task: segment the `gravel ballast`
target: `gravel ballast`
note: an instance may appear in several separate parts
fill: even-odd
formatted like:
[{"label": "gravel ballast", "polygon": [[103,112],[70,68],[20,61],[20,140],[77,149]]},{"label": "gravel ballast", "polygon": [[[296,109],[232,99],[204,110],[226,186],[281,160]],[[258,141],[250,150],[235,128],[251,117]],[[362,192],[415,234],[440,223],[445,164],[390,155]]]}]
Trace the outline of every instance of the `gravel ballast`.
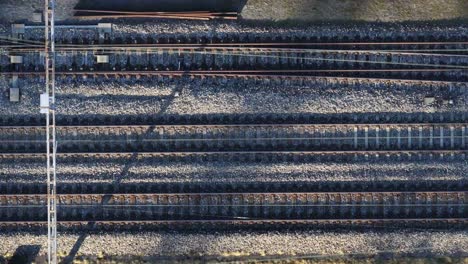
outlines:
[{"label": "gravel ballast", "polygon": [[[102,254],[118,256],[123,256],[127,255],[152,257],[163,256],[211,256],[215,255],[220,256],[251,255],[255,256],[268,255],[318,255],[377,254],[383,252],[401,254],[446,255],[457,256],[466,254],[468,247],[468,231],[420,231],[411,229],[403,231],[388,231],[384,232],[374,231],[361,232],[357,231],[305,231],[295,232],[291,231],[237,232],[197,232],[193,233],[167,232],[113,233],[86,234],[66,233],[59,234],[59,251],[68,253],[78,240],[83,241],[79,248],[77,255],[91,255]],[[0,246],[0,252],[14,252],[17,247],[26,243],[30,245],[41,245],[41,253],[45,253],[47,236],[34,234],[20,233],[9,233],[2,236],[2,242]]]},{"label": "gravel ballast", "polygon": [[[413,182],[446,180],[455,181],[466,181],[468,173],[468,163],[462,160],[454,161],[432,161],[428,162],[406,161],[397,161],[338,163],[333,162],[323,163],[304,163],[282,162],[272,163],[240,162],[153,162],[149,159],[126,160],[128,159],[114,160],[108,160],[80,162],[74,161],[63,162],[59,160],[57,173],[58,181],[62,183],[85,182],[93,182],[110,183],[117,181],[124,183],[184,183],[213,182],[225,183],[248,182],[302,182],[367,181],[371,182],[386,181],[404,181]],[[45,162],[23,162],[14,163],[0,162],[0,182],[7,183],[20,183],[45,182]]]},{"label": "gravel ballast", "polygon": [[[331,80],[321,79],[302,83],[282,81],[228,80],[156,80],[150,81],[117,81],[77,83],[62,82],[57,84],[58,115],[71,116],[115,115],[159,115],[232,114],[260,114],[264,113],[287,114],[301,113],[310,114],[369,113],[385,112],[392,113],[429,113],[466,112],[468,103],[468,90],[466,84],[440,85],[430,85],[404,84],[381,81],[371,83],[366,81],[352,82],[346,84]],[[21,86],[22,98],[21,103],[10,103],[6,97],[1,97],[0,110],[3,116],[26,115],[38,116],[39,106],[39,95],[42,88],[36,81],[24,81]],[[425,96],[434,96],[452,99],[454,104],[448,105],[438,104],[424,105]]]}]

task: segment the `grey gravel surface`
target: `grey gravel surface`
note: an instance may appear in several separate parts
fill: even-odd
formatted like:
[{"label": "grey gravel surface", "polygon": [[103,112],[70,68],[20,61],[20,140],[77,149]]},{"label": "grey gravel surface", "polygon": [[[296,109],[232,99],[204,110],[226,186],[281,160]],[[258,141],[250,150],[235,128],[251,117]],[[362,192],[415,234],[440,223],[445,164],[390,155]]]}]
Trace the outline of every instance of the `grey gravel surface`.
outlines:
[{"label": "grey gravel surface", "polygon": [[[282,182],[367,181],[371,182],[386,181],[403,181],[412,182],[450,180],[468,180],[468,162],[463,160],[453,161],[439,161],[435,160],[426,162],[408,161],[350,162],[303,163],[285,162],[268,163],[248,162],[156,162],[149,159],[139,159],[133,160],[123,159],[119,160],[83,161],[70,161],[64,162],[59,159],[57,175],[59,182],[67,183],[80,182],[93,182],[110,183],[118,181],[122,183],[179,183],[202,182],[236,183],[247,182]],[[3,161],[0,165],[0,183],[22,183],[45,182],[45,169],[43,161],[26,161],[11,163]]]},{"label": "grey gravel surface", "polygon": [[[195,255],[204,256],[219,255],[223,256],[248,255],[258,256],[263,255],[316,255],[377,254],[383,251],[395,253],[416,253],[430,255],[462,255],[468,253],[468,231],[419,231],[411,230],[378,232],[374,231],[363,232],[313,231],[292,232],[284,231],[254,232],[199,232],[191,233],[169,232],[144,232],[136,234],[128,233],[105,233],[88,235],[71,233],[59,234],[59,252],[69,252],[79,238],[84,238],[83,242],[79,247],[78,255],[97,254],[101,253],[120,256],[128,255],[147,256],[191,256]],[[41,253],[45,253],[47,236],[23,233],[9,233],[2,236],[2,242],[0,246],[0,252],[14,252],[19,245],[30,244],[41,245]],[[62,257],[68,254],[61,253]]]},{"label": "grey gravel surface", "polygon": [[[165,79],[161,81],[143,82],[126,81],[106,82],[87,82],[57,83],[57,91],[58,115],[88,116],[99,115],[153,115],[232,114],[265,113],[288,114],[299,113],[318,114],[355,113],[369,113],[386,112],[398,114],[415,112],[430,113],[441,113],[455,111],[464,112],[468,111],[468,90],[466,84],[440,85],[406,85],[386,81],[366,82],[358,82],[347,84],[326,80],[310,81],[300,84],[294,82],[258,81],[251,80],[243,81],[232,80],[216,81],[174,81]],[[35,81],[26,81],[21,84],[22,99],[21,103],[9,103],[7,96],[0,96],[0,110],[3,116],[26,115],[38,115],[39,103],[39,95],[42,88],[37,78]],[[434,104],[424,105],[425,96],[434,96],[445,99],[453,99],[453,105]]]},{"label": "grey gravel surface", "polygon": [[[73,114],[77,111],[83,114],[176,114],[241,113],[344,113],[367,112],[431,112],[436,110],[441,111],[462,111],[467,110],[468,100],[468,91],[463,85],[454,87],[453,93],[456,97],[456,106],[446,107],[423,106],[424,97],[434,93],[434,89],[430,87],[411,86],[407,87],[387,86],[376,87],[364,84],[347,86],[342,86],[335,84],[311,83],[309,87],[305,85],[277,84],[268,83],[251,85],[233,82],[200,86],[196,81],[192,85],[176,84],[169,85],[159,84],[143,84],[143,89],[137,96],[124,98],[119,96],[121,90],[133,91],[140,90],[141,85],[119,88],[119,84],[101,85],[95,87],[91,84],[85,89],[77,89],[64,87],[59,90],[63,104],[61,113],[65,115]],[[451,94],[443,89],[437,89],[442,94]],[[67,93],[72,90],[78,91],[79,95]],[[101,95],[92,95],[96,90],[101,91]],[[173,96],[178,91],[179,97]],[[112,92],[117,88],[117,93]]]},{"label": "grey gravel surface", "polygon": [[0,76],[0,85],[2,93],[0,96],[0,112],[2,116],[23,115],[39,115],[40,95],[44,91],[44,87],[43,81],[38,80],[28,81],[22,82],[21,80],[18,82],[21,88],[21,93],[20,98],[21,102],[10,102],[7,95],[8,87],[10,87],[10,79]]},{"label": "grey gravel surface", "polygon": [[180,21],[176,22],[172,21],[161,21],[157,23],[149,22],[133,24],[114,22],[113,31],[115,37],[131,34],[134,38],[139,35],[156,34],[161,37],[178,34],[182,34],[187,37],[196,36],[200,34],[207,36],[229,37],[231,33],[240,36],[240,38],[250,38],[256,35],[260,35],[264,37],[273,36],[280,36],[284,38],[290,36],[314,36],[318,37],[329,36],[337,36],[341,37],[350,36],[374,36],[390,37],[431,34],[435,37],[440,36],[455,36],[456,32],[466,32],[468,28],[462,24],[458,25],[431,25],[377,24],[347,25],[314,25],[298,27],[282,26],[264,26],[257,24],[253,25],[235,22],[208,22]]}]

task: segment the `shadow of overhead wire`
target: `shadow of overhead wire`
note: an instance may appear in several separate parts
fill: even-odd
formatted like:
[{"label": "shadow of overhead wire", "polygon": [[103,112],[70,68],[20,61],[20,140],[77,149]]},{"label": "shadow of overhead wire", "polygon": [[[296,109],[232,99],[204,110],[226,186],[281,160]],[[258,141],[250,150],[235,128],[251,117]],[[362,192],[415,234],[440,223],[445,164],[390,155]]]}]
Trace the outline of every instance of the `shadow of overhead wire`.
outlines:
[{"label": "shadow of overhead wire", "polygon": [[[95,222],[90,221],[85,229],[80,234],[77,240],[67,256],[61,263],[64,264],[72,263],[78,252],[85,240],[88,234],[87,230],[93,229]],[[125,164],[120,173],[117,177],[114,177],[112,184],[116,187],[121,184],[122,180],[129,175],[132,167],[137,161],[138,157],[138,153],[134,152],[130,158],[126,160]],[[158,114],[163,114],[168,108],[172,103],[178,90],[179,89],[174,89],[170,96],[164,97],[164,101]],[[105,194],[100,205],[104,206],[107,205],[114,195],[111,194]],[[143,139],[150,135],[153,131],[155,127],[150,125],[142,136]],[[90,208],[87,212],[84,212],[84,215],[87,215],[88,211],[94,209]],[[104,212],[103,206],[101,207],[102,212]]]},{"label": "shadow of overhead wire", "polygon": [[[79,237],[72,248],[69,253],[60,263],[62,264],[66,264],[73,263],[73,261],[80,248],[88,235],[86,231],[82,231],[79,236]],[[88,222],[88,227],[92,227],[94,225],[91,221],[89,224]]]}]

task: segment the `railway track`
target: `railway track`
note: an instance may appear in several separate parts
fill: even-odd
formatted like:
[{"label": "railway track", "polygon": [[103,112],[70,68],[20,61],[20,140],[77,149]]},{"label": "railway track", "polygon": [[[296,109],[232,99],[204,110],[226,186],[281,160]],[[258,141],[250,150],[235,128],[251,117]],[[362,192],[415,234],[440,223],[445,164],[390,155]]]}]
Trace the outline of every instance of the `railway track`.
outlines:
[{"label": "railway track", "polygon": [[[395,152],[400,151],[439,150],[468,151],[468,123],[419,123],[415,124],[247,124],[225,125],[124,125],[104,126],[57,126],[58,152],[62,153],[93,152],[222,152],[305,151],[316,151],[326,153],[353,151],[386,151]],[[2,126],[0,130],[1,152],[42,152],[45,148],[45,128],[41,126]]]},{"label": "railway track", "polygon": [[[316,124],[332,125],[373,124],[403,124],[450,123],[465,123],[468,119],[467,112],[461,111],[450,111],[452,112],[429,113],[401,113],[397,114],[393,113],[350,113],[328,114],[305,114],[299,113],[295,114],[283,113],[279,114],[273,113],[249,114],[212,114],[190,115],[169,115],[171,114],[146,116],[140,115],[122,115],[116,116],[110,115],[78,116],[57,115],[56,120],[58,126],[144,126],[151,124],[155,126],[164,125],[234,125],[238,124],[242,125],[261,124],[295,124],[299,125]],[[45,123],[45,119],[40,116],[19,116],[0,116],[0,127],[22,127],[41,126]],[[347,80],[335,80],[330,84],[341,85],[351,85]],[[354,80],[352,85],[358,85],[362,82],[358,80]],[[443,98],[436,98],[440,101]],[[464,84],[460,84],[462,89]],[[401,88],[396,85],[396,89]]]},{"label": "railway track", "polygon": [[[467,150],[451,150],[445,149],[443,150],[386,150],[376,151],[370,150],[348,151],[212,151],[208,152],[204,151],[190,152],[186,151],[180,152],[171,151],[167,152],[158,151],[148,152],[78,152],[58,153],[56,158],[63,159],[76,159],[89,158],[98,159],[102,158],[123,159],[135,159],[146,158],[159,159],[167,161],[221,161],[225,160],[232,161],[291,161],[297,162],[326,161],[387,160],[459,160],[457,159],[465,160],[468,154]],[[45,158],[45,153],[32,152],[10,153],[0,153],[0,158],[7,160],[37,159],[41,159]]]},{"label": "railway track", "polygon": [[[448,222],[453,221],[467,225],[467,207],[466,200],[467,192],[457,191],[429,191],[425,192],[330,192],[298,193],[294,192],[282,193],[174,193],[156,194],[152,193],[136,194],[58,194],[59,222],[66,224],[84,222],[116,223],[120,221],[131,223],[191,223],[199,224],[234,223],[244,224],[255,223],[357,223],[369,221],[375,223],[397,222],[404,223],[414,221],[430,223],[443,221]],[[0,195],[0,205],[3,209],[0,213],[0,225],[6,222],[19,224],[23,221],[31,222],[42,221],[46,214],[45,206],[46,196],[42,194],[33,195]]]},{"label": "railway track", "polygon": [[[280,78],[302,79],[311,78],[404,80],[434,82],[467,82],[467,50],[468,44],[463,37],[454,41],[412,41],[352,42],[324,38],[256,39],[252,42],[242,41],[238,38],[217,39],[199,38],[195,39],[138,37],[105,39],[99,46],[99,39],[61,39],[57,45],[57,75],[61,78],[138,78],[151,76],[190,77]],[[223,186],[216,192],[209,192],[201,186],[183,186],[178,193],[132,192],[117,192],[126,188],[135,190],[164,188],[153,184],[142,186],[107,186],[95,184],[66,184],[59,186],[58,223],[64,227],[85,227],[98,228],[162,226],[237,225],[243,226],[258,225],[290,226],[297,225],[418,226],[440,225],[445,227],[468,226],[465,182],[458,182],[454,185],[444,182],[429,190],[420,186],[421,191],[410,191],[400,186],[391,192],[380,186],[381,191],[351,191],[348,185],[340,187],[344,192],[296,192],[311,187],[304,183],[263,184],[235,187]],[[369,157],[461,158],[465,159],[468,152],[467,124],[463,116],[461,123],[425,123],[341,124],[263,124],[208,125],[110,125],[87,125],[58,127],[59,159],[146,158],[159,158],[223,160],[299,160]],[[0,188],[0,228],[43,227],[46,223],[46,198],[41,192],[45,186],[6,186],[2,184]],[[16,160],[34,158],[45,159],[44,126],[1,126],[0,131],[0,158]],[[0,46],[4,51],[3,62],[7,54],[24,55],[25,65],[13,66],[0,63],[2,76],[42,77],[43,67],[39,62],[41,48],[32,39]],[[97,65],[95,55],[109,55],[109,65]],[[103,192],[89,192],[90,185]],[[366,184],[361,184],[361,190],[371,188]]]},{"label": "railway track", "polygon": [[[423,80],[467,81],[468,57],[465,53],[468,42],[448,42],[448,46],[454,45],[459,48],[445,50],[455,50],[455,54],[433,53],[428,46],[445,44],[431,42],[426,44],[425,48],[418,49],[419,43],[400,43],[399,47],[407,45],[405,49],[389,51],[384,50],[320,49],[312,49],[313,45],[318,43],[231,43],[186,45],[182,44],[122,45],[57,45],[56,69],[58,76],[111,76],[115,75],[160,76],[221,76],[238,77],[261,76],[266,77],[283,76],[301,77],[314,76],[341,77],[356,77]],[[19,46],[5,48],[9,51],[0,60],[0,65],[3,75],[33,76],[42,74],[44,66],[40,63],[40,49]],[[5,58],[10,53],[23,56],[24,65],[10,65]],[[333,43],[337,46],[347,47],[366,47],[369,43]],[[107,55],[109,63],[101,64],[96,62],[96,55]],[[377,43],[379,47],[396,46],[396,43]],[[445,51],[440,46],[436,51]],[[30,43],[25,45],[35,45]]]},{"label": "railway track", "polygon": [[[264,55],[273,59],[276,57],[281,58],[289,54],[297,56],[298,54],[304,57],[307,55],[317,57],[321,55],[333,54],[342,57],[341,59],[355,60],[364,59],[368,56],[372,59],[386,58],[385,59],[393,58],[394,60],[401,59],[405,57],[423,60],[427,62],[447,58],[458,59],[463,63],[466,59],[466,50],[463,45],[468,45],[467,42],[456,49],[439,49],[421,48],[413,47],[404,49],[349,49],[349,46],[344,46],[340,49],[324,49],[309,47],[302,45],[292,45],[295,47],[288,47],[287,44],[281,45],[257,45],[253,44],[249,45],[234,44],[230,45],[175,45],[173,44],[143,45],[72,45],[64,46],[58,45],[57,50],[59,55],[63,56],[71,52],[77,53],[74,56],[81,54],[83,56],[87,54],[134,55],[141,53],[150,56],[173,55],[171,54],[184,55],[226,55],[245,57],[250,54],[256,57],[254,54]],[[14,45],[4,46],[0,45],[0,49],[6,54],[14,54],[33,55],[42,51],[41,46],[29,45]],[[359,47],[363,45],[355,45]]]},{"label": "railway track", "polygon": [[[357,36],[351,38],[342,35],[330,38],[325,36],[318,37],[314,34],[300,36],[278,36],[272,37],[267,35],[257,34],[247,34],[243,36],[237,35],[228,35],[222,38],[216,36],[212,37],[188,37],[185,35],[177,35],[162,37],[158,38],[150,35],[144,35],[134,36],[130,35],[124,36],[106,37],[100,40],[96,29],[94,36],[88,31],[89,36],[83,36],[78,33],[72,35],[68,34],[65,38],[57,34],[56,38],[57,48],[58,51],[70,48],[83,48],[87,49],[92,45],[99,49],[116,47],[121,48],[139,50],[144,50],[150,48],[216,48],[237,47],[256,48],[260,47],[265,48],[306,48],[325,49],[380,50],[408,50],[415,51],[422,49],[444,50],[449,51],[454,48],[460,52],[467,52],[459,49],[467,48],[468,42],[464,36],[440,36],[429,38],[425,36],[421,38],[418,36],[408,36],[406,39],[392,34],[392,36],[385,39],[378,37],[373,38]],[[23,49],[23,51],[34,51],[43,47],[43,40],[28,35],[22,39],[0,38],[0,48],[7,49]]]},{"label": "railway track", "polygon": [[[130,231],[153,230],[165,230],[175,228],[199,230],[202,228],[221,228],[223,229],[236,227],[237,229],[244,228],[259,230],[271,228],[284,228],[291,229],[297,227],[299,228],[304,227],[308,228],[312,227],[335,228],[375,228],[392,229],[411,228],[418,228],[425,229],[429,228],[452,229],[465,229],[468,222],[468,218],[429,218],[419,219],[416,218],[412,219],[293,219],[289,220],[285,219],[280,220],[266,219],[244,219],[222,220],[143,220],[109,221],[102,221],[98,220],[92,221],[57,221],[57,226],[61,229],[71,230],[102,231],[126,230]],[[5,231],[21,231],[26,228],[31,231],[35,230],[40,231],[47,226],[47,221],[0,221],[0,230]]]},{"label": "railway track", "polygon": [[[197,40],[193,39],[187,44],[187,40],[179,39],[165,39],[153,40],[149,37],[146,41],[142,38],[130,38],[124,40],[118,38],[112,43],[89,43],[92,41],[75,38],[71,42],[60,40],[56,40],[56,47],[58,51],[77,50],[98,50],[113,49],[133,51],[145,51],[148,49],[183,49],[188,50],[204,48],[210,49],[211,48],[217,49],[222,48],[228,49],[232,48],[249,49],[255,48],[276,49],[319,49],[324,48],[341,50],[350,49],[357,51],[361,49],[370,51],[375,50],[394,51],[407,50],[413,52],[417,52],[420,50],[441,50],[462,49],[468,45],[468,41],[441,41],[435,42],[431,41],[409,42],[358,42],[333,42],[307,41],[303,42],[291,40],[289,41],[279,41],[275,42],[267,40],[260,42],[238,42],[232,40],[225,42],[221,39],[216,41],[201,38]],[[0,48],[15,51],[28,51],[35,52],[43,48],[43,43],[34,40],[16,39],[0,39]]]},{"label": "railway track", "polygon": [[[297,74],[287,74],[283,71],[268,70],[260,71],[251,71],[237,72],[228,70],[224,71],[121,71],[123,70],[115,71],[56,71],[57,78],[67,78],[87,80],[89,78],[104,80],[111,79],[120,79],[122,78],[129,79],[133,78],[138,79],[142,77],[163,77],[176,78],[180,77],[201,78],[233,78],[256,79],[296,80],[305,80],[323,78],[341,80],[393,81],[399,82],[410,83],[453,84],[466,82],[465,70],[454,69],[442,70],[435,69],[423,70],[416,69],[407,71],[398,70],[380,71],[356,70],[352,71],[316,72],[310,71],[311,74]],[[0,76],[41,77],[43,73],[34,71],[26,72],[0,72]]]},{"label": "railway track", "polygon": [[[137,68],[172,69],[176,66],[185,70],[207,68],[221,68],[234,69],[243,67],[276,68],[287,66],[291,68],[343,68],[353,66],[363,68],[371,66],[380,66],[380,68],[394,68],[408,66],[420,66],[440,68],[463,68],[467,63],[467,55],[400,52],[389,52],[376,50],[371,51],[329,50],[301,49],[270,49],[248,48],[207,48],[191,49],[177,48],[136,51],[123,48],[103,49],[96,48],[91,50],[73,49],[57,52],[57,69],[100,67],[95,63],[95,55],[107,55],[109,59],[109,65],[101,65],[101,69],[107,66],[108,69]],[[17,50],[14,54],[23,56],[27,67],[31,68],[41,66],[37,59],[40,51],[34,52]]]}]

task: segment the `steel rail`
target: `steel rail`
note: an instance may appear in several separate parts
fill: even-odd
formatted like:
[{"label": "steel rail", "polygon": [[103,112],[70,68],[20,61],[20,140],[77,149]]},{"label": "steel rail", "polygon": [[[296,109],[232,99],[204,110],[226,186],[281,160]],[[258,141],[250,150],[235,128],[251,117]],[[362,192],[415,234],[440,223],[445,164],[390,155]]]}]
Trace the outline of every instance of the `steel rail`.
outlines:
[{"label": "steel rail", "polygon": [[[296,225],[303,224],[351,224],[355,225],[360,224],[369,225],[393,223],[410,223],[414,224],[419,223],[446,223],[451,224],[456,223],[464,225],[468,224],[468,218],[392,218],[380,219],[376,218],[356,219],[283,219],[242,219],[242,217],[238,217],[237,219],[227,220],[116,220],[112,221],[108,220],[104,221],[100,220],[86,220],[78,221],[58,220],[57,223],[62,226],[72,226],[81,225],[91,227],[97,227],[94,225],[120,225],[124,227],[134,224],[140,227],[145,224],[154,225],[181,225],[188,226],[192,224],[218,224],[241,225],[264,224],[283,224],[288,226],[292,224]],[[0,225],[16,225],[25,226],[44,225],[48,223],[45,221],[0,221]],[[450,225],[450,229],[455,226]]]},{"label": "steel rail", "polygon": [[[123,76],[128,77],[133,76],[137,77],[147,76],[170,77],[170,78],[177,77],[205,78],[209,77],[218,78],[229,78],[258,79],[262,78],[271,79],[293,80],[326,79],[344,81],[376,81],[393,82],[427,84],[464,84],[468,82],[460,81],[443,81],[435,80],[390,78],[364,77],[359,77],[353,76],[349,77],[337,76],[309,75],[287,75],[255,74],[239,74],[223,73],[195,73],[192,71],[105,71],[95,72],[97,71],[68,72],[64,71],[64,72],[57,71],[56,74],[66,76],[70,76],[74,77],[79,76],[104,76],[105,78],[109,78],[113,76]],[[41,76],[41,73],[33,72],[0,72],[0,76]]]},{"label": "steel rail", "polygon": [[[296,140],[329,140],[333,139],[340,140],[353,140],[364,139],[369,140],[382,138],[382,140],[395,139],[401,138],[406,139],[410,138],[416,140],[437,139],[435,140],[448,139],[452,140],[468,138],[465,131],[468,126],[468,123],[393,123],[387,124],[383,123],[381,124],[257,124],[210,124],[206,125],[200,124],[195,125],[191,124],[187,125],[98,125],[58,126],[56,127],[59,132],[69,133],[71,131],[80,131],[86,136],[86,132],[91,132],[93,137],[97,136],[96,131],[102,130],[102,133],[106,132],[106,137],[110,130],[116,129],[118,133],[122,133],[122,130],[138,133],[135,129],[143,129],[145,134],[160,128],[167,130],[195,129],[196,138],[191,138],[185,137],[171,138],[127,139],[112,139],[108,140],[104,139],[100,140],[92,139],[60,139],[61,143],[103,142],[194,142],[223,141],[273,141]],[[388,131],[386,136],[368,135],[369,130],[365,131],[366,136],[358,136],[355,131],[355,135],[325,136],[283,136],[273,137],[269,136],[245,137],[232,137],[226,136],[220,137],[198,138],[201,129],[259,129],[266,128],[279,129],[283,128],[298,129],[325,129],[334,128],[334,131],[320,131],[324,133],[340,133],[335,130],[339,128],[348,129],[352,128],[363,129],[371,129],[370,133],[380,133],[372,130],[376,129],[388,128],[396,129],[425,128],[438,128],[442,129],[444,127],[452,129],[457,128],[462,128],[461,135],[456,135],[452,134],[448,135],[423,135],[421,130],[414,135],[394,136],[389,136]],[[44,126],[0,126],[0,131],[12,131],[19,130],[22,137],[27,135],[28,130],[35,132],[44,130]],[[5,134],[4,139],[0,139],[1,143],[37,143],[43,141],[23,139],[17,139],[18,134],[14,134],[14,139],[8,139],[9,134]],[[294,135],[299,132],[293,132]]]},{"label": "steel rail", "polygon": [[[298,206],[302,208],[309,207],[367,207],[371,208],[386,207],[431,207],[468,206],[464,201],[468,193],[464,191],[350,191],[343,191],[339,192],[230,192],[214,193],[210,192],[184,193],[57,193],[58,206],[65,208],[93,207],[91,206],[112,208],[125,207],[169,207],[174,208],[181,207],[219,207],[223,206],[236,207],[291,207]],[[0,195],[0,208],[43,208],[46,195],[40,194],[6,194]],[[203,203],[204,199],[217,198],[215,202]],[[274,200],[264,202],[267,197]],[[407,200],[401,201],[408,198],[415,199],[414,201]],[[236,199],[240,199],[244,202],[237,203]],[[396,202],[387,200],[397,198]],[[308,200],[314,197],[318,200]],[[186,199],[192,199],[189,204]],[[430,198],[431,203],[425,202]],[[326,197],[325,201],[319,200]],[[306,197],[308,201],[302,200]],[[436,198],[442,196],[443,199]],[[356,202],[356,198],[361,199]],[[341,200],[344,196],[345,201]],[[285,198],[279,200],[276,198]]]},{"label": "steel rail", "polygon": [[[259,142],[272,141],[295,141],[302,140],[300,141],[319,140],[347,140],[360,139],[358,140],[366,139],[370,140],[381,139],[399,139],[397,138],[406,139],[425,139],[423,140],[432,139],[437,140],[446,139],[460,139],[467,138],[467,136],[410,136],[412,137],[404,136],[399,137],[397,136],[382,137],[372,136],[338,136],[324,137],[314,136],[312,137],[244,137],[236,138],[232,137],[228,138],[224,137],[204,138],[169,138],[147,139],[73,139],[68,139],[58,140],[58,143],[62,144],[77,143],[142,143],[181,142],[185,143],[190,142],[204,143],[212,141],[213,142],[222,142],[233,141],[237,142],[242,141],[255,141]],[[44,143],[43,141],[37,140],[0,140],[0,143],[15,143],[19,144],[32,143],[30,144],[39,143]]]},{"label": "steel rail", "polygon": [[[156,157],[179,156],[190,156],[195,155],[199,156],[208,155],[263,155],[267,154],[274,155],[318,155],[316,156],[325,155],[397,155],[401,154],[416,155],[420,154],[445,155],[457,154],[468,155],[468,150],[440,149],[435,149],[433,150],[348,150],[326,151],[316,150],[318,151],[208,151],[174,151],[146,152],[142,151],[128,152],[79,152],[57,153],[57,157],[106,157],[110,156],[117,157],[134,157],[145,156]],[[45,157],[45,153],[35,152],[37,153],[28,153],[0,153],[0,158],[16,158],[21,157],[40,158]]]},{"label": "steel rail", "polygon": [[[106,193],[57,193],[57,197],[61,198],[76,197],[103,197],[107,196],[118,197],[138,197],[161,196],[173,197],[182,196],[196,196],[200,197],[204,196],[208,197],[213,196],[221,196],[225,195],[232,196],[236,196],[275,195],[290,196],[297,195],[295,196],[316,195],[327,195],[331,196],[336,195],[397,195],[422,195],[433,194],[437,195],[444,194],[456,195],[457,194],[468,195],[468,191],[453,191],[447,190],[435,191],[429,190],[431,191],[337,191],[328,192],[324,191],[320,192],[297,192],[293,191],[289,192],[217,192],[175,193]],[[43,198],[48,196],[42,193],[36,194],[1,194],[0,199],[22,198]]]},{"label": "steel rail", "polygon": [[[90,129],[95,128],[99,129],[110,128],[126,129],[143,128],[145,129],[150,128],[204,128],[234,128],[238,127],[241,128],[245,127],[249,128],[256,127],[272,127],[276,128],[295,127],[313,127],[311,128],[320,127],[373,127],[386,127],[384,126],[393,127],[420,127],[443,126],[468,126],[468,122],[463,123],[459,122],[449,123],[451,122],[442,123],[438,122],[434,123],[429,123],[424,123],[354,123],[336,124],[330,123],[320,124],[316,123],[312,124],[295,123],[263,124],[203,124],[160,124],[142,125],[138,124],[134,125],[56,125],[56,128],[61,129],[75,129],[88,128]],[[29,126],[0,126],[0,130],[9,129],[44,129],[45,127],[41,125]]]},{"label": "steel rail", "polygon": [[[372,45],[381,46],[389,45],[390,46],[397,45],[404,46],[427,45],[468,45],[468,41],[450,41],[448,42],[322,42],[262,42],[242,42],[236,43],[232,42],[220,43],[159,43],[148,44],[142,43],[135,44],[131,43],[125,44],[98,44],[99,47],[112,47],[116,45],[120,45],[131,48],[139,47],[144,48],[152,47],[165,48],[176,48],[180,47],[182,48],[191,47],[195,48],[206,47],[238,47],[247,47],[284,46],[374,46]],[[85,46],[90,44],[62,44],[58,43],[56,47],[77,46]],[[36,42],[32,40],[20,40],[23,41]],[[38,42],[38,46],[43,44]]]},{"label": "steel rail", "polygon": [[[122,46],[115,45],[106,47],[98,45],[84,47],[80,46],[70,47],[72,46],[61,46],[59,45],[57,49],[57,53],[78,52],[87,52],[114,53],[142,52],[146,54],[152,54],[156,51],[174,51],[186,53],[192,51],[209,51],[213,50],[230,51],[228,52],[237,51],[244,52],[281,53],[341,53],[346,54],[350,53],[355,54],[386,54],[393,55],[416,56],[428,56],[451,57],[467,57],[468,55],[460,54],[422,53],[426,51],[433,51],[429,49],[425,50],[336,50],[330,49],[326,50],[322,49],[308,49],[286,48],[274,48],[252,47],[198,47],[193,46],[179,47],[173,47],[147,46],[143,45],[134,47]],[[11,49],[9,53],[26,53],[41,52],[44,50],[39,47],[37,48],[23,48],[23,46],[0,46],[0,49],[3,48]],[[468,52],[468,49],[445,50],[437,50],[438,52],[443,51],[449,52],[458,51]],[[234,54],[225,54],[229,56]]]},{"label": "steel rail", "polygon": [[[289,219],[289,209],[283,217],[274,214],[260,217],[250,217],[251,212],[239,212],[242,216],[226,214],[226,212],[217,211],[223,208],[229,208],[233,210],[251,207],[256,208],[297,209],[304,214],[303,209],[322,208],[335,208],[355,210],[369,209],[376,210],[396,208],[397,209],[414,207],[420,209],[427,208],[431,210],[424,213],[433,216],[432,212],[436,207],[442,209],[457,208],[457,214],[464,215],[463,211],[468,205],[465,201],[468,191],[417,191],[381,192],[377,191],[369,192],[352,192],[267,192],[197,193],[114,193],[84,194],[80,193],[58,194],[58,206],[63,209],[85,209],[89,207],[93,207],[100,210],[94,212],[104,218],[103,213],[118,214],[128,210],[144,213],[153,213],[165,215],[164,211],[152,211],[155,207],[161,210],[165,208],[171,210],[176,208],[183,209],[189,208],[196,209],[216,208],[216,212],[205,213],[201,212],[188,212],[187,216],[197,216],[211,218],[281,219]],[[28,210],[34,208],[40,209],[45,207],[43,194],[31,194],[19,195],[13,194],[0,196],[0,207],[5,210],[20,209]],[[411,213],[407,211],[401,218],[410,217]],[[70,212],[63,211],[66,218],[70,217]],[[386,219],[385,211],[380,219]],[[187,213],[180,212],[181,217]],[[337,212],[331,211],[330,216]],[[366,213],[373,214],[373,210]],[[16,216],[8,216],[8,212],[6,212],[8,218]],[[151,208],[151,212],[146,209]],[[171,215],[170,211],[166,212]]]},{"label": "steel rail", "polygon": [[[326,70],[247,70],[187,70],[173,71],[169,70],[145,71],[134,71],[130,70],[122,71],[102,71],[98,70],[94,71],[56,71],[56,74],[61,75],[171,75],[190,76],[203,75],[207,76],[211,75],[216,76],[247,76],[253,73],[253,76],[283,76],[281,75],[266,75],[269,74],[294,73],[298,74],[305,73],[357,73],[388,72],[459,72],[457,71],[466,72],[466,69],[462,68],[438,69],[428,69],[425,68],[421,69],[354,69],[332,70],[334,69]],[[0,75],[38,75],[40,76],[45,74],[41,72],[30,72],[23,71],[19,72],[1,72]],[[287,77],[305,77],[301,75],[287,75]]]}]

